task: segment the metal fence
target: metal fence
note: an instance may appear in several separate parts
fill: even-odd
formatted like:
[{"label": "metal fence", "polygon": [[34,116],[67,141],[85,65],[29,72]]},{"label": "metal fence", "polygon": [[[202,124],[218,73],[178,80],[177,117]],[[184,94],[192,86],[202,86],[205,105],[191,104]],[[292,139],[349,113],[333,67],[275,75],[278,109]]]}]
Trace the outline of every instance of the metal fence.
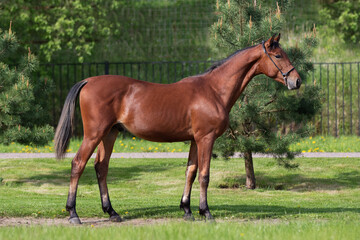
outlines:
[{"label": "metal fence", "polygon": [[316,119],[316,125],[318,133],[337,136],[342,135],[356,135],[360,136],[360,85],[359,66],[360,62],[344,62],[340,63],[314,63],[314,70],[312,73],[312,80],[315,84],[319,84],[323,92],[323,109],[321,114]]},{"label": "metal fence", "polygon": [[[173,83],[187,76],[195,75],[205,71],[215,62],[213,61],[173,61],[171,62],[119,62],[115,63],[111,62],[74,64],[42,64],[38,76],[47,77],[53,79],[55,87],[50,100],[52,107],[51,113],[52,125],[56,126],[64,101],[69,90],[74,83],[91,76],[110,74],[122,75],[146,81],[158,83]],[[321,114],[315,118],[313,123],[318,134],[339,136],[340,135],[356,135],[360,136],[360,83],[359,68],[360,62],[346,62],[342,63],[314,63],[314,69],[310,76],[311,84],[316,84],[320,86],[323,92],[323,106]],[[77,112],[76,127],[75,134],[79,136],[82,132],[80,116]]]}]

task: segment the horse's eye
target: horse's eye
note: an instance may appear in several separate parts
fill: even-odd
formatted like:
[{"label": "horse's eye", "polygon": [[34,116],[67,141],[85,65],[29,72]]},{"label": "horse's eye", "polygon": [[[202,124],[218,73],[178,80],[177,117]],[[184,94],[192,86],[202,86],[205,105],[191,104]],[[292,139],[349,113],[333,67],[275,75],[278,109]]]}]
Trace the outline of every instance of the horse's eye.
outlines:
[{"label": "horse's eye", "polygon": [[275,58],[281,58],[281,55],[275,55]]}]

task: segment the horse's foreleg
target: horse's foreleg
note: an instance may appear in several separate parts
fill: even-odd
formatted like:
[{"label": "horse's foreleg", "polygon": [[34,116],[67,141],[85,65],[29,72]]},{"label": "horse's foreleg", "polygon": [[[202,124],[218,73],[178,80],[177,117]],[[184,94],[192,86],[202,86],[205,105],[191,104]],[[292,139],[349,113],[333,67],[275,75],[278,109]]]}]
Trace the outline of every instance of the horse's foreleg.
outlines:
[{"label": "horse's foreleg", "polygon": [[85,166],[94,150],[97,144],[97,141],[91,140],[84,138],[80,148],[72,161],[70,184],[67,202],[66,205],[66,210],[71,214],[69,219],[70,223],[81,224],[81,222],[76,212],[76,196],[78,185],[79,180],[84,170]]},{"label": "horse's foreleg", "polygon": [[190,207],[190,200],[192,185],[196,177],[197,169],[198,169],[197,152],[197,148],[196,144],[193,140],[191,143],[188,160],[187,167],[185,175],[186,175],[186,180],[184,190],[180,204],[180,208],[181,208],[185,211],[184,218],[186,220],[194,220]]},{"label": "horse's foreleg", "polygon": [[198,157],[199,171],[199,175],[198,179],[200,184],[200,198],[199,211],[200,215],[201,215],[205,216],[207,220],[212,220],[213,218],[210,212],[207,202],[207,191],[209,183],[210,177],[210,163],[212,150],[215,138],[211,135],[206,135],[208,136],[203,137],[197,141]]},{"label": "horse's foreleg", "polygon": [[99,186],[102,206],[103,211],[108,213],[110,216],[110,220],[116,222],[120,222],[121,220],[120,216],[118,215],[112,207],[109,196],[107,185],[107,180],[106,180],[108,172],[109,162],[111,154],[113,149],[114,143],[118,134],[118,130],[115,128],[113,128],[108,135],[103,138],[99,145],[97,154],[96,159],[94,164]]}]

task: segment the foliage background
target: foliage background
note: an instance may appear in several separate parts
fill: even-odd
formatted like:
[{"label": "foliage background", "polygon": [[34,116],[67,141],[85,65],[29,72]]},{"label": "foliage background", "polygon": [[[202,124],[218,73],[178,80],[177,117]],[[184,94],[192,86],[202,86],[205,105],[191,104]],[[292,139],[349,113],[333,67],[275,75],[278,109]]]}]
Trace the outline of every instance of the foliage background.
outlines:
[{"label": "foliage background", "polygon": [[[48,104],[46,100],[48,96],[51,86],[51,82],[44,79],[37,79],[35,80],[30,77],[32,72],[36,70],[38,66],[38,61],[28,48],[29,53],[23,56],[14,54],[19,47],[16,35],[12,32],[10,24],[9,31],[0,32],[0,143],[8,144],[12,142],[17,142],[25,144],[45,144],[52,139],[53,128],[48,124],[47,109]],[[16,66],[10,66],[6,64],[7,60],[11,55],[14,60],[17,56]]]},{"label": "foliage background", "polygon": [[[42,63],[49,62],[83,62],[120,61],[197,60],[217,59],[225,55],[213,48],[209,42],[209,28],[216,19],[215,0],[131,0],[61,1],[54,0],[48,1],[1,0],[0,5],[0,29],[7,29],[11,19],[13,23],[13,28],[21,42],[24,52],[30,47]],[[354,48],[350,35],[357,38],[356,32],[359,20],[357,11],[358,1],[343,1],[319,0],[315,1],[307,0],[293,1],[293,7],[286,12],[286,27],[282,29],[283,37],[283,42],[296,42],[302,32],[311,31],[315,22],[319,35],[320,43],[313,61],[327,60],[349,61],[356,58],[359,52],[358,48]],[[276,6],[277,0],[271,0],[264,3],[269,6]],[[282,5],[289,0],[278,0]],[[341,34],[335,34],[342,28]],[[349,24],[340,24],[342,21]]]},{"label": "foliage background", "polygon": [[0,3],[0,12],[2,16],[0,28],[6,28],[9,21],[13,20],[15,29],[19,30],[18,37],[27,45],[31,45],[41,61],[63,62],[104,61],[174,60],[195,59],[206,59],[210,56],[207,44],[207,28],[211,25],[213,17],[213,1],[205,0],[189,0],[167,1],[161,0],[149,1],[107,0],[85,1],[76,0],[72,1],[41,1],[5,0]]}]

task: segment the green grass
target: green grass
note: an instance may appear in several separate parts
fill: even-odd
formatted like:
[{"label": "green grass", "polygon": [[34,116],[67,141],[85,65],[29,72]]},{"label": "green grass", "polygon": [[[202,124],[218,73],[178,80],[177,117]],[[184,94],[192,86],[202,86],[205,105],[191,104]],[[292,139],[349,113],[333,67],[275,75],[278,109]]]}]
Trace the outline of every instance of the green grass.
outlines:
[{"label": "green grass", "polygon": [[[259,188],[254,191],[250,191],[243,188],[244,181],[243,160],[239,159],[233,159],[229,161],[216,160],[212,161],[211,176],[211,181],[209,189],[209,204],[214,216],[223,219],[305,219],[310,220],[334,218],[346,218],[357,219],[359,215],[360,191],[358,187],[360,182],[360,159],[302,159],[297,159],[300,165],[298,169],[290,171],[277,166],[274,160],[268,159],[255,159],[255,169]],[[114,208],[125,218],[180,218],[182,214],[178,207],[184,184],[184,174],[186,163],[186,159],[112,159],[108,178],[110,195]],[[49,218],[58,217],[67,217],[64,207],[66,201],[70,172],[70,160],[57,161],[53,159],[1,159],[0,164],[1,173],[0,198],[1,203],[0,216],[6,217],[23,216],[45,217]],[[77,203],[77,209],[80,217],[107,217],[101,210],[98,188],[94,170],[92,166],[94,160],[90,160],[80,181]],[[197,212],[199,197],[199,184],[195,180],[192,197],[192,211]],[[233,179],[239,183],[240,188],[220,188],[229,179]],[[275,190],[280,184],[282,190]],[[199,219],[198,213],[194,216]]]},{"label": "green grass", "polygon": [[[359,219],[360,215],[360,160],[352,158],[331,159],[317,158],[300,158],[295,160],[301,165],[297,170],[287,170],[278,166],[273,159],[254,159],[258,187],[255,191],[244,189],[244,163],[242,159],[232,159],[228,161],[218,160],[212,161],[208,199],[210,208],[218,224],[205,224],[197,213],[199,198],[199,184],[195,180],[192,197],[192,207],[196,220],[193,224],[180,221],[183,213],[179,208],[180,198],[183,190],[186,159],[112,159],[108,177],[109,191],[113,206],[124,219],[152,219],[165,218],[169,220],[151,224],[139,225],[123,224],[101,227],[88,224],[80,227],[60,226],[0,227],[0,239],[68,239],[74,237],[81,239],[109,238],[120,237],[124,239],[250,239],[355,239],[360,233]],[[58,161],[51,159],[0,159],[0,217],[68,218],[65,208],[70,174],[71,159]],[[80,181],[77,202],[77,208],[80,218],[89,217],[108,218],[102,211],[97,183],[93,166],[93,160],[90,160]],[[236,182],[236,187],[222,188],[230,182]]]},{"label": "green grass", "polygon": [[[115,143],[113,152],[184,152],[188,151],[190,145],[186,142],[164,143],[152,142],[144,140],[134,137],[125,137],[119,136]],[[0,144],[0,152],[3,153],[49,153],[54,152],[54,142],[52,141],[44,146],[38,146],[24,145],[16,143],[12,143],[8,145]],[[67,152],[77,152],[81,144],[82,139],[72,138]]]},{"label": "green grass", "polygon": [[337,138],[330,136],[314,136],[316,137],[303,138],[300,142],[292,144],[290,148],[292,151],[309,152],[360,152],[360,137],[356,136],[341,136]]},{"label": "green grass", "polygon": [[[292,151],[309,152],[360,152],[360,137],[356,136],[341,136],[337,138],[330,136],[314,136],[316,137],[304,138],[300,142],[292,144],[290,148]],[[187,152],[189,149],[189,143],[185,142],[167,143],[163,143],[151,142],[136,138],[127,137],[125,138],[119,137],[115,143],[113,152]],[[9,145],[0,144],[0,153],[49,153],[54,152],[53,142],[51,142],[45,146],[32,146],[13,143]],[[81,139],[72,139],[69,147],[68,152],[76,152],[81,144]]]},{"label": "green grass", "polygon": [[333,221],[327,222],[311,221],[307,222],[301,221],[293,221],[288,223],[280,222],[271,223],[264,221],[260,221],[255,223],[250,222],[238,223],[220,223],[214,224],[198,223],[169,223],[157,225],[109,227],[101,228],[93,228],[90,226],[83,227],[43,226],[19,227],[13,228],[12,227],[0,228],[0,239],[75,239],[102,239],[105,235],[107,239],[209,239],[248,239],[257,240],[272,239],[276,240],[281,239],[315,239],[319,240],[340,239],[357,239],[360,233],[360,225],[358,221]]}]

